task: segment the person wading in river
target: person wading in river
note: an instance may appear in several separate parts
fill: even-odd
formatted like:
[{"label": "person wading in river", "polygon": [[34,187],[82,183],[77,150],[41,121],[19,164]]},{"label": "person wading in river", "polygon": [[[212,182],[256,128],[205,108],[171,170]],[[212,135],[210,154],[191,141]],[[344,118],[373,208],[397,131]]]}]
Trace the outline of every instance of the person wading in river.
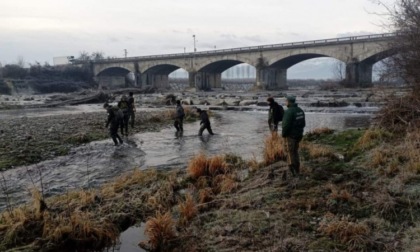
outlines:
[{"label": "person wading in river", "polygon": [[177,99],[176,104],[177,104],[176,108],[176,112],[174,126],[176,129],[178,133],[180,131],[183,132],[183,121],[185,114],[184,110],[179,99],[178,101]]},{"label": "person wading in river", "polygon": [[210,135],[214,135],[213,130],[212,132],[211,126],[207,112],[198,108],[196,109],[198,114],[199,113],[201,121],[200,124],[201,125],[199,131],[199,136],[203,136],[202,135],[203,132],[206,128]]},{"label": "person wading in river", "polygon": [[303,131],[306,124],[305,119],[305,115],[302,109],[297,106],[296,102],[296,98],[293,96],[288,96],[286,99],[286,105],[288,109],[284,113],[282,121],[282,136],[284,139],[284,146],[287,158],[289,169],[293,176],[299,175],[300,171],[300,162],[298,150],[299,148],[299,144],[303,136]]},{"label": "person wading in river", "polygon": [[277,132],[279,122],[282,121],[284,111],[283,107],[276,102],[274,100],[272,97],[268,97],[267,100],[269,107],[269,116],[268,121],[269,129],[273,132]]},{"label": "person wading in river", "polygon": [[129,116],[128,120],[131,120],[131,128],[134,128],[135,114],[136,111],[135,106],[133,95],[133,92],[129,92],[128,107],[128,112]]},{"label": "person wading in river", "polygon": [[[120,124],[121,134],[123,136],[128,136],[128,125],[130,116],[129,113],[129,105],[127,99],[128,98],[124,95],[123,95],[118,103],[118,107],[123,113],[123,118],[121,126]],[[125,135],[124,133],[125,130]]]},{"label": "person wading in river", "polygon": [[116,147],[118,144],[118,140],[120,144],[123,144],[123,140],[121,138],[118,134],[118,129],[122,120],[123,116],[122,111],[120,111],[118,107],[114,107],[110,105],[106,102],[103,107],[107,110],[108,116],[107,121],[105,126],[107,129],[110,124],[109,132],[112,139]]}]

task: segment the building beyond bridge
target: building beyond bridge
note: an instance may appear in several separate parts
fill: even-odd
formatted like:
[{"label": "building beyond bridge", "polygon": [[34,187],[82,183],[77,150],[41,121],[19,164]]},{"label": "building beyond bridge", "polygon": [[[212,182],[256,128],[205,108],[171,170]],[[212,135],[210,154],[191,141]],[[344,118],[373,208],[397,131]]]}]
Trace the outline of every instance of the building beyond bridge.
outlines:
[{"label": "building beyond bridge", "polygon": [[312,58],[327,57],[338,59],[346,64],[346,82],[362,87],[372,85],[372,69],[374,64],[394,53],[389,42],[397,35],[393,34],[378,34],[372,35],[320,40],[229,49],[187,53],[134,57],[102,60],[92,62],[93,72],[96,79],[100,86],[109,88],[124,85],[127,74],[131,72],[136,77],[131,85],[142,87],[150,87],[165,88],[169,87],[169,74],[178,69],[182,68],[188,72],[189,86],[202,90],[221,87],[221,73],[238,64],[246,63],[256,68],[256,73],[255,85],[260,88],[273,90],[287,88],[287,70],[293,65]]}]

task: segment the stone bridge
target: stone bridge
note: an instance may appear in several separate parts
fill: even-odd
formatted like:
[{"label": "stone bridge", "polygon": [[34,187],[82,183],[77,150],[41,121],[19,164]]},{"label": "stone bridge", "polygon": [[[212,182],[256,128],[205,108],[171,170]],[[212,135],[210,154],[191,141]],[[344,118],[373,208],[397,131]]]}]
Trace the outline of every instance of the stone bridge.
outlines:
[{"label": "stone bridge", "polygon": [[362,87],[372,85],[372,70],[373,64],[395,53],[390,46],[390,41],[397,35],[388,33],[362,36],[319,40],[247,47],[187,53],[133,57],[102,60],[92,62],[94,76],[100,85],[109,87],[121,85],[128,85],[124,81],[128,73],[133,73],[134,79],[130,85],[144,87],[152,86],[159,88],[169,88],[169,73],[181,68],[187,71],[189,75],[189,86],[203,90],[221,87],[221,73],[237,64],[246,63],[256,68],[256,76],[255,85],[260,88],[273,90],[287,88],[287,69],[298,63],[312,58],[327,57],[338,59],[346,64],[346,82]]}]

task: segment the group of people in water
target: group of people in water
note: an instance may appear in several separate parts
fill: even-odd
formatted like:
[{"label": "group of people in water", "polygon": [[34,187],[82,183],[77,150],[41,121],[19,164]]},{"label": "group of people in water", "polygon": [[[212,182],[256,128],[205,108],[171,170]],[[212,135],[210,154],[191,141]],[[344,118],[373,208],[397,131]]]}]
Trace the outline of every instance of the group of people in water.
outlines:
[{"label": "group of people in water", "polygon": [[[266,100],[269,106],[268,121],[268,125],[271,132],[277,134],[279,122],[282,122],[281,126],[282,132],[281,134],[284,140],[284,150],[286,154],[289,169],[293,176],[298,176],[300,172],[300,161],[298,152],[300,140],[302,140],[304,128],[306,125],[304,111],[296,104],[296,97],[289,95],[286,99],[286,110],[271,97]],[[134,128],[135,110],[133,94],[131,91],[128,98],[124,94],[116,107],[105,102],[104,107],[107,111],[108,115],[106,127],[110,126],[110,135],[115,145],[123,144],[123,140],[118,133],[119,128],[122,136],[128,136],[128,125],[131,121],[131,127]],[[201,137],[205,129],[210,135],[214,135],[208,115],[206,111],[199,108],[195,108],[200,117],[200,128],[198,134]],[[174,126],[177,132],[184,132],[183,124],[185,113],[180,100],[177,99],[174,122]]]},{"label": "group of people in water", "polygon": [[130,122],[132,128],[134,128],[135,114],[136,110],[134,101],[133,92],[129,92],[129,97],[123,95],[117,106],[113,106],[107,103],[105,103],[103,107],[107,110],[108,116],[106,124],[107,129],[109,125],[110,135],[116,147],[119,144],[123,144],[123,140],[118,133],[119,128],[122,136],[128,136],[128,126]]}]

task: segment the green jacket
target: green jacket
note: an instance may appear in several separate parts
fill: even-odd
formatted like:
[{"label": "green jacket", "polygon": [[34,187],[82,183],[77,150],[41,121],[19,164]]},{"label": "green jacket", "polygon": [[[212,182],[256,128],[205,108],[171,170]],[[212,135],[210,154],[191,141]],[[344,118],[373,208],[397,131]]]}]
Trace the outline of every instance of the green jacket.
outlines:
[{"label": "green jacket", "polygon": [[284,112],[284,114],[282,122],[282,136],[285,137],[289,137],[295,139],[301,139],[303,135],[303,130],[306,124],[305,119],[305,115],[302,109],[297,106],[298,105],[293,103],[289,105],[288,109]]}]

